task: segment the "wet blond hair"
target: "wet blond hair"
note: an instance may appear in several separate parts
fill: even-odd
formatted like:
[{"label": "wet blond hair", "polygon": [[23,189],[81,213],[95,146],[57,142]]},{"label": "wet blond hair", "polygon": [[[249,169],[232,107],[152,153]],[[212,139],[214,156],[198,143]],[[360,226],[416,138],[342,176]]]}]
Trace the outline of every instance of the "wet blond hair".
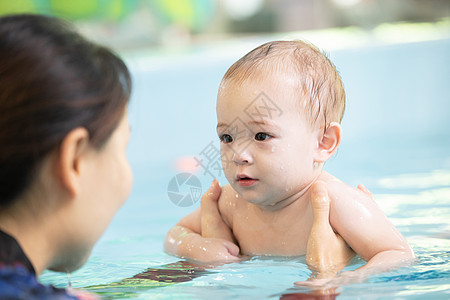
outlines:
[{"label": "wet blond hair", "polygon": [[298,82],[298,89],[299,99],[304,99],[303,105],[300,106],[309,120],[312,126],[320,125],[327,129],[331,122],[341,122],[345,108],[345,93],[341,79],[336,68],[329,58],[316,47],[309,43],[302,41],[274,41],[263,44],[248,53],[232,65],[227,71],[222,80],[221,86],[228,80],[241,84],[250,79],[260,78],[261,76],[284,73],[292,74],[296,82]]}]

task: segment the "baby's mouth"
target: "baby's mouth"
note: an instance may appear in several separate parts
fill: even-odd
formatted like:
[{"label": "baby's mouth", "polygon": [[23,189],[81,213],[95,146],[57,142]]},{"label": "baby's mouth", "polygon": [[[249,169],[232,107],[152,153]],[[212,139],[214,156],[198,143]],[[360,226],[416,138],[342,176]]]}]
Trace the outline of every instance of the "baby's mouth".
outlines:
[{"label": "baby's mouth", "polygon": [[253,178],[244,174],[238,174],[236,179],[237,183],[241,186],[251,186],[257,183],[258,181],[258,179]]}]

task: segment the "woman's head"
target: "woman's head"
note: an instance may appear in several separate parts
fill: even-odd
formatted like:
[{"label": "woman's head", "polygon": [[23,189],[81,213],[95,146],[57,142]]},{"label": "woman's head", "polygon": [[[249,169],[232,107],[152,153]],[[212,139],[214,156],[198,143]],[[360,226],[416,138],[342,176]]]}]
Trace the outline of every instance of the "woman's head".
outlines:
[{"label": "woman's head", "polygon": [[47,268],[59,271],[72,271],[80,267],[86,260],[92,248],[130,192],[132,175],[126,155],[129,131],[126,109],[131,90],[131,81],[129,72],[123,61],[107,49],[86,40],[72,29],[70,25],[56,18],[34,15],[18,15],[0,18],[0,228],[15,236],[31,260],[38,274]]},{"label": "woman's head", "polygon": [[59,145],[67,134],[76,127],[86,128],[89,134],[89,141],[92,146],[99,148],[107,141],[121,119],[130,95],[131,84],[129,72],[123,62],[107,49],[87,41],[73,30],[69,25],[56,18],[34,15],[18,15],[0,18],[0,206],[6,206],[14,201],[31,183],[37,167],[44,157]]}]

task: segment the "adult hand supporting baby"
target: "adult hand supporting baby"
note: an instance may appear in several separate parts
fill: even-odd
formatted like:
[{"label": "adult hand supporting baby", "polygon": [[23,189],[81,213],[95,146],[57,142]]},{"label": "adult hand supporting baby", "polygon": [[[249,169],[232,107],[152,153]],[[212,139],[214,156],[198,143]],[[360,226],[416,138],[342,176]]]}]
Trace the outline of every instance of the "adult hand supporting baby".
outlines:
[{"label": "adult hand supporting baby", "polygon": [[306,260],[309,267],[313,272],[309,282],[295,282],[299,285],[311,285],[312,280],[316,286],[324,282],[333,277],[346,266],[349,261],[353,258],[355,254],[352,249],[348,246],[341,236],[335,233],[329,222],[330,205],[330,201],[325,183],[321,181],[316,181],[311,188],[311,206],[313,210],[314,219],[310,235],[307,246]]},{"label": "adult hand supporting baby", "polygon": [[225,223],[219,211],[218,202],[221,192],[221,188],[217,180],[214,179],[208,191],[202,196],[201,203],[201,235],[203,238],[210,239],[210,242],[221,245],[229,252],[224,255],[222,260],[226,262],[231,261],[237,261],[240,249],[236,244],[235,240],[230,228]]},{"label": "adult hand supporting baby", "polygon": [[[219,211],[218,205],[218,201],[221,193],[221,188],[217,180],[214,179],[208,191],[202,196],[201,203],[201,233],[202,237],[207,238],[218,238],[223,239],[235,244],[235,240],[231,231],[224,221]],[[239,249],[237,249],[237,253],[239,253]]]},{"label": "adult hand supporting baby", "polygon": [[[350,259],[354,256],[354,252],[348,247],[343,239],[337,234],[333,230],[329,222],[330,201],[328,195],[325,184],[319,181],[312,186],[311,195],[311,204],[313,211],[314,219],[312,228],[307,247],[307,262],[309,266],[313,271],[311,278],[307,281],[301,281],[294,283],[303,286],[312,287],[314,292],[318,294],[329,294],[335,293],[336,287],[344,284],[362,282],[372,274],[385,271],[411,262],[415,259],[413,251],[406,245],[403,250],[381,252],[376,255],[376,259],[372,258],[367,264],[353,271],[344,272],[336,276],[346,265]],[[361,184],[356,188],[373,198],[372,193],[364,186]]]}]

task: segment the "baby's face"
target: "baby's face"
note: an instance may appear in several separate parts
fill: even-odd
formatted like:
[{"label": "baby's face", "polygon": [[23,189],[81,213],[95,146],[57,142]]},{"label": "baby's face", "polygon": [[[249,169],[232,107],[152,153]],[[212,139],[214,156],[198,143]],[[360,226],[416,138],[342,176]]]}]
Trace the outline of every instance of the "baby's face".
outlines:
[{"label": "baby's face", "polygon": [[234,189],[247,201],[262,207],[272,208],[281,207],[290,203],[312,183],[318,173],[314,166],[314,159],[318,146],[319,130],[313,129],[301,111],[301,102],[295,94],[294,82],[273,76],[262,80],[248,80],[242,84],[238,84],[232,81],[228,81],[220,87],[217,101],[218,135],[221,140],[221,149],[223,169],[227,179]]}]

